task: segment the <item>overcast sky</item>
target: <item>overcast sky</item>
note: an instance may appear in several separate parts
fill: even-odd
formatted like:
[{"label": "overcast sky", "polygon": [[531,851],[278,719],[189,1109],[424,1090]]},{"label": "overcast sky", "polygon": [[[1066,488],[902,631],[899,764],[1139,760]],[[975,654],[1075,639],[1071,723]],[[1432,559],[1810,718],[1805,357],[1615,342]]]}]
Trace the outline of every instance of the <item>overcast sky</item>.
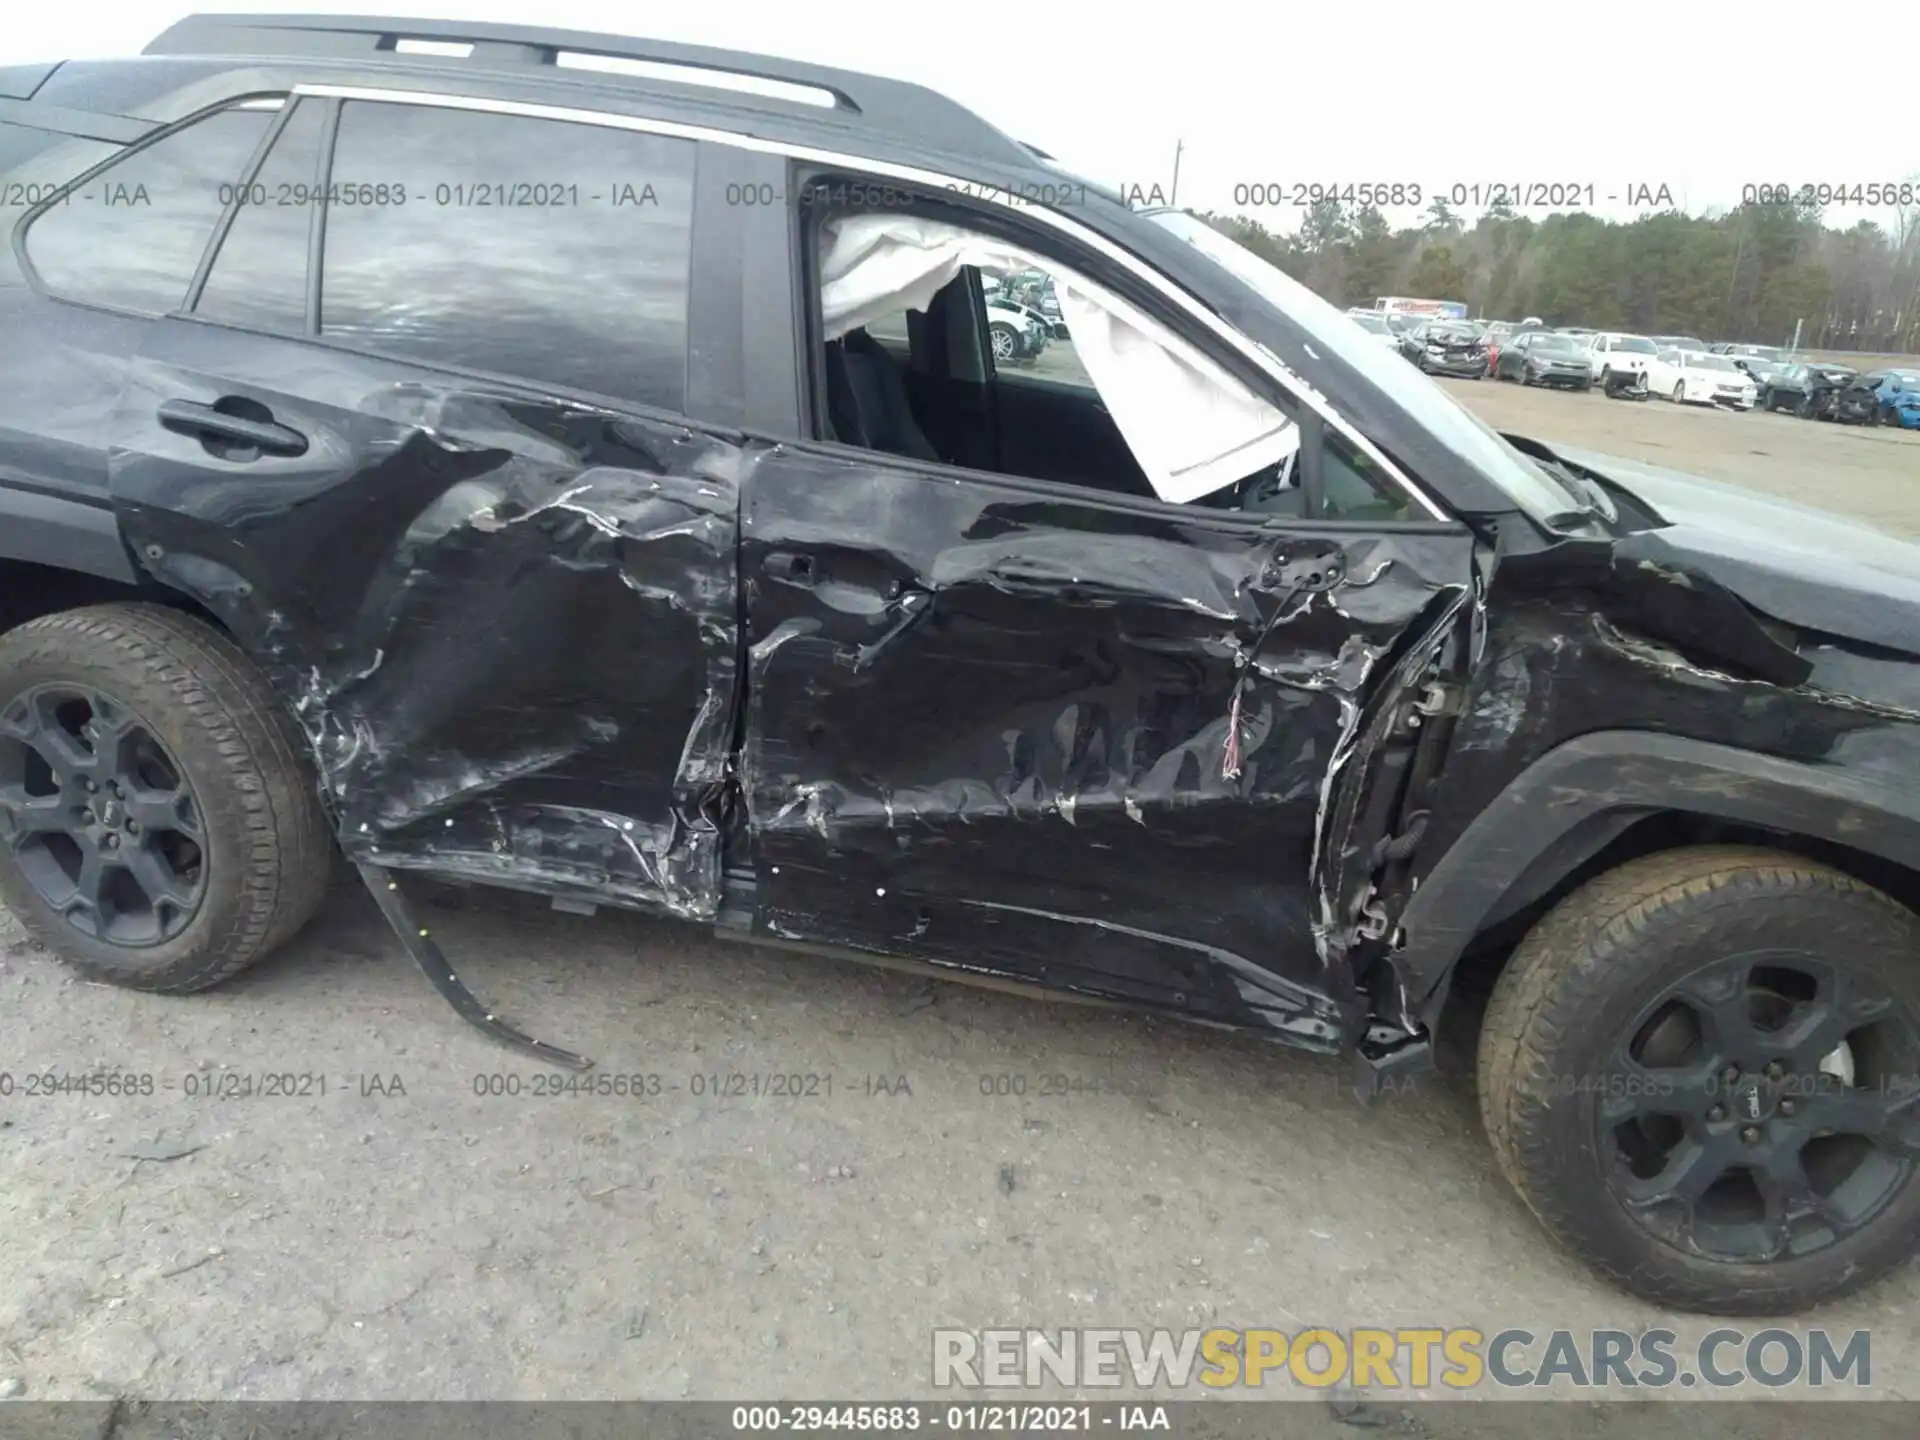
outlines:
[{"label": "overcast sky", "polygon": [[[1557,3],[1438,5],[1389,0],[1307,5],[1098,4],[1053,0],[965,8],[905,0],[709,0],[705,5],[641,6],[596,0],[466,0],[449,8],[422,0],[399,12],[631,33],[813,60],[922,82],[944,91],[1095,180],[1146,187],[1171,184],[1176,141],[1183,141],[1178,198],[1183,205],[1253,214],[1277,230],[1297,223],[1295,208],[1235,205],[1236,186],[1306,182],[1419,184],[1426,195],[1501,182],[1593,186],[1592,211],[1623,219],[1636,212],[1628,197],[1665,186],[1676,204],[1695,212],[1738,204],[1746,184],[1920,181],[1920,129],[1908,62],[1868,40],[1858,25],[1824,24],[1786,6],[1775,26],[1751,3]],[[0,63],[133,54],[169,23],[194,10],[260,11],[273,5],[136,0],[51,5],[13,0],[0,31]],[[305,0],[297,12],[367,13],[375,4]],[[1888,218],[1886,212],[1832,208],[1828,224]]]}]

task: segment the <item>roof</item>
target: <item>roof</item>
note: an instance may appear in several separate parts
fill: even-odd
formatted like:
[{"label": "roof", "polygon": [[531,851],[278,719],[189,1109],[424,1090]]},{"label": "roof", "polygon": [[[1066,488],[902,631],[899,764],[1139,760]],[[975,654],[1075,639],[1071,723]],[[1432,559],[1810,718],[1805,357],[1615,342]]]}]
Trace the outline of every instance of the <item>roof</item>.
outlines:
[{"label": "roof", "polygon": [[983,164],[1029,170],[1048,158],[942,94],[917,84],[786,59],[658,40],[512,25],[399,17],[199,14],[175,23],[143,49],[144,56],[294,58],[412,66],[423,64],[561,79],[575,73],[594,84],[681,95],[723,88],[729,101],[775,116],[832,121],[875,137]]}]

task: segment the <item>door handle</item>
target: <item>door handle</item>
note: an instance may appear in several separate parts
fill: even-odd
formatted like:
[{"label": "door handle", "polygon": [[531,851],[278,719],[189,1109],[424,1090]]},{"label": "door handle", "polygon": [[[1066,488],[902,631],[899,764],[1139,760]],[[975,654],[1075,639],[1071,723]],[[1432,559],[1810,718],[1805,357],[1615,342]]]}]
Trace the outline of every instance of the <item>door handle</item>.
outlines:
[{"label": "door handle", "polygon": [[[178,399],[165,401],[157,409],[158,418],[163,426],[178,433],[197,435],[204,440],[217,439],[252,448],[263,454],[292,457],[304,454],[308,447],[307,438],[300,432],[274,422],[264,406],[233,397],[228,397],[213,405]],[[219,407],[246,405],[268,418],[257,418]]]},{"label": "door handle", "polygon": [[772,551],[763,560],[763,568],[767,574],[775,578],[801,585],[810,585],[815,581],[816,569],[813,556],[801,553],[784,551]]}]

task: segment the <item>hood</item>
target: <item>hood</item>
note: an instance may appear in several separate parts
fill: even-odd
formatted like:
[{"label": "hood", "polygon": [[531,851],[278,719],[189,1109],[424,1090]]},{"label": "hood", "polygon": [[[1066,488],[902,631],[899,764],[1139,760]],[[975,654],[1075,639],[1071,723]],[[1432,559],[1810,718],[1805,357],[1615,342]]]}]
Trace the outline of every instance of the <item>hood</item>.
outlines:
[{"label": "hood", "polygon": [[1588,451],[1554,446],[1555,454],[1624,488],[1668,523],[1621,540],[1619,553],[1706,573],[1762,613],[1797,626],[1913,654],[1920,654],[1920,546],[1823,510],[1700,477]]},{"label": "hood", "polygon": [[1527,352],[1527,361],[1544,365],[1586,368],[1590,362],[1584,353],[1577,351],[1548,351],[1532,349]]}]

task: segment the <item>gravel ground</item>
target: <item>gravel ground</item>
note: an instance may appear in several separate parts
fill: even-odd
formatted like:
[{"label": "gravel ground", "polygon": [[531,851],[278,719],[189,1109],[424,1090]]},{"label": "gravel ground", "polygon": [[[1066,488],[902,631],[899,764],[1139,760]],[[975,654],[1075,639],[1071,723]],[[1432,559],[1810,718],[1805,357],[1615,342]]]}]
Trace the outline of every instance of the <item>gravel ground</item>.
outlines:
[{"label": "gravel ground", "polygon": [[[722,942],[695,928],[629,916],[573,917],[507,895],[423,889],[423,913],[475,987],[540,1036],[595,1057],[599,1075],[639,1077],[640,1098],[533,1095],[540,1068],[481,1040],[426,987],[355,883],[344,879],[319,921],[282,955],[213,993],[174,1000],[76,982],[0,911],[0,1066],[16,1083],[0,1104],[0,1384],[29,1398],[892,1398],[929,1395],[932,1326],[1436,1325],[1713,1329],[1612,1292],[1552,1247],[1494,1171],[1465,1082],[1445,1079],[1361,1109],[1343,1067],[1196,1028]],[[1920,533],[1920,437],[1450,382],[1497,425],[1826,500],[1897,529]],[[1872,1327],[1875,1394],[1915,1393],[1920,1267],[1812,1319],[1832,1331]],[[24,1096],[21,1076],[105,1069],[151,1079],[152,1094]],[[801,1098],[712,1093],[728,1074],[813,1076]],[[1752,1412],[1711,1408],[1688,1427],[1698,1437],[1760,1433]],[[1475,1432],[1466,1411],[1400,1422],[1436,1435]],[[296,1076],[296,1096],[261,1094],[265,1075]]]}]

